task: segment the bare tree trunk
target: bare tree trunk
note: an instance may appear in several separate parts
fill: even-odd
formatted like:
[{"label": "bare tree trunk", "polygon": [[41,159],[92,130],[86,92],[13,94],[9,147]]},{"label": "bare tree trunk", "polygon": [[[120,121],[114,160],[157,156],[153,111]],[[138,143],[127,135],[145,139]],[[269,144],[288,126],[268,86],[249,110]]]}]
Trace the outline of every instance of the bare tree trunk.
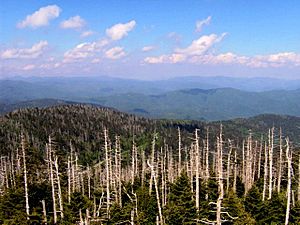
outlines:
[{"label": "bare tree trunk", "polygon": [[267,185],[268,168],[268,152],[266,143],[265,142],[264,151],[264,179],[263,188],[262,201],[264,201],[265,200]]},{"label": "bare tree trunk", "polygon": [[28,211],[30,211],[29,204],[28,192],[27,175],[26,161],[25,144],[25,139],[22,133],[21,140],[22,151],[23,159],[23,166],[24,178],[24,182],[25,198],[25,205],[26,203],[25,209],[26,207],[27,220],[29,220],[29,216],[30,212]]},{"label": "bare tree trunk", "polygon": [[281,185],[282,168],[282,151],[283,153],[282,148],[282,131],[280,127],[279,147],[280,148],[279,161],[278,175],[277,192],[280,193]]},{"label": "bare tree trunk", "polygon": [[218,183],[219,195],[217,201],[217,210],[216,219],[217,225],[221,225],[222,221],[221,215],[222,207],[222,202],[224,194],[223,179],[223,161],[222,159],[223,155],[222,153],[223,149],[222,144],[223,146],[222,133],[222,126],[221,124],[220,131],[220,136],[218,139],[217,153],[218,165]]},{"label": "bare tree trunk", "polygon": [[[156,138],[156,134],[154,134],[152,142],[151,157],[151,165],[154,165],[155,149]],[[151,173],[149,187],[149,194],[150,196],[152,192],[153,180],[153,170],[151,170]]]},{"label": "bare tree trunk", "polygon": [[199,185],[200,187],[199,180],[199,166],[200,168],[199,161],[200,161],[199,156],[199,142],[198,131],[196,128],[195,133],[195,156],[196,160],[195,158],[196,164],[196,194],[195,192],[196,200],[196,209],[199,210],[200,206],[200,200],[199,202],[200,194],[200,189]]},{"label": "bare tree trunk", "polygon": [[47,224],[47,216],[46,209],[45,200],[42,200],[42,204],[43,214],[43,224]]},{"label": "bare tree trunk", "polygon": [[237,178],[237,152],[235,149],[234,160],[234,172],[233,187],[233,192],[236,193]]},{"label": "bare tree trunk", "polygon": [[205,166],[206,166],[205,168],[206,178],[205,178],[207,182],[210,176],[209,169],[209,130],[207,126],[206,139],[206,144],[205,148],[206,146],[205,162]]},{"label": "bare tree trunk", "polygon": [[193,184],[194,178],[194,147],[192,143],[190,151],[190,176],[191,192],[194,192]]},{"label": "bare tree trunk", "polygon": [[245,165],[245,142],[243,139],[242,148],[242,180],[244,184],[246,184]]},{"label": "bare tree trunk", "polygon": [[49,136],[48,150],[49,154],[50,173],[50,177],[52,192],[53,209],[53,221],[55,225],[57,222],[57,215],[56,204],[55,187],[53,171],[53,167],[52,152],[52,146],[51,137]]},{"label": "bare tree trunk", "polygon": [[257,178],[260,179],[261,173],[261,159],[263,144],[263,137],[261,137],[260,146],[259,152],[258,167],[258,173]]},{"label": "bare tree trunk", "polygon": [[179,126],[178,129],[178,176],[180,176],[181,172],[181,167],[182,163],[181,160],[182,162],[181,151],[181,134]]},{"label": "bare tree trunk", "polygon": [[107,205],[107,217],[110,218],[110,186],[110,172],[109,167],[108,144],[108,137],[107,130],[105,127],[104,131],[105,147],[105,161],[106,177],[106,183]]},{"label": "bare tree trunk", "polygon": [[272,195],[273,185],[272,187],[273,171],[273,147],[274,131],[274,127],[270,130],[269,131],[269,194],[268,199],[271,199]]},{"label": "bare tree trunk", "polygon": [[145,156],[145,152],[146,151],[142,150],[142,170],[141,181],[142,187],[144,187],[145,177],[146,162]]},{"label": "bare tree trunk", "polygon": [[156,197],[157,203],[159,214],[159,223],[162,224],[163,224],[163,219],[161,205],[160,201],[159,192],[157,180],[155,171],[154,166],[155,165],[151,165],[148,161],[148,166],[149,166],[152,172],[153,176],[154,184],[156,193]]},{"label": "bare tree trunk", "polygon": [[292,161],[292,153],[289,148],[289,140],[287,137],[286,142],[286,146],[287,144],[286,151],[286,157],[288,161],[288,176],[287,193],[287,203],[286,210],[285,225],[288,225],[289,223],[290,208],[291,196],[291,179]]},{"label": "bare tree trunk", "polygon": [[228,153],[227,164],[227,180],[226,178],[227,182],[226,188],[226,192],[228,195],[230,183],[230,170],[231,166],[230,159],[232,151],[232,145],[231,140],[228,140],[229,142],[230,147],[228,148],[230,148]]},{"label": "bare tree trunk", "polygon": [[54,163],[56,171],[56,175],[58,190],[59,205],[61,218],[62,220],[64,217],[63,210],[63,206],[62,195],[61,190],[60,179],[58,167],[58,159],[56,155],[55,158]]},{"label": "bare tree trunk", "polygon": [[68,203],[70,203],[71,199],[71,166],[70,157],[68,157],[68,161],[67,166],[68,166],[67,170],[68,180]]},{"label": "bare tree trunk", "polygon": [[88,196],[90,200],[91,197],[91,170],[89,166],[87,168],[88,184]]}]

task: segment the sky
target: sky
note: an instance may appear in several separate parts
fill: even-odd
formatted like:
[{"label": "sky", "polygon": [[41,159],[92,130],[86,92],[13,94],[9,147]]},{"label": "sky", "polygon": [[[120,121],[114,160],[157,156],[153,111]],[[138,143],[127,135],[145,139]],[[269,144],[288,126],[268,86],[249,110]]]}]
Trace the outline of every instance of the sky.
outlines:
[{"label": "sky", "polygon": [[63,76],[67,77],[80,76],[108,76],[139,79],[154,80],[185,76],[221,76],[244,77],[271,77],[291,79],[300,79],[300,0],[274,0],[270,1],[252,0],[186,0],[182,1],[156,0],[117,0],[55,1],[33,0],[20,1],[12,0],[2,0],[0,6],[0,78],[7,78],[17,76]]}]

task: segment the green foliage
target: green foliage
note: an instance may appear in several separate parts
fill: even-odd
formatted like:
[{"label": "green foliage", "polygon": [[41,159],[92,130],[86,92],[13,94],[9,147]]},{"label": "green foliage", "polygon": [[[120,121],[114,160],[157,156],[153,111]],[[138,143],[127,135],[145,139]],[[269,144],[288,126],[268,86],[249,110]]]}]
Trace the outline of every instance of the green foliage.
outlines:
[{"label": "green foliage", "polygon": [[24,220],[26,222],[25,202],[24,193],[24,189],[22,188],[14,188],[16,189],[11,189],[7,191],[4,195],[0,197],[0,220],[1,224],[24,224]]},{"label": "green foliage", "polygon": [[171,185],[171,190],[168,196],[168,202],[165,208],[164,212],[166,223],[171,225],[174,224],[196,224],[195,222],[196,216],[196,212],[195,203],[192,197],[193,195],[190,189],[190,183],[189,179],[185,173],[182,173],[180,177],[178,177],[174,184]]},{"label": "green foliage", "polygon": [[255,220],[251,216],[249,213],[247,213],[244,207],[242,200],[235,194],[231,191],[227,194],[229,195],[224,199],[223,203],[224,211],[228,212],[230,216],[234,218],[235,219],[231,219],[228,215],[224,214],[224,218],[228,219],[230,221],[223,224],[243,225],[253,225],[255,224]]},{"label": "green foliage", "polygon": [[248,192],[245,198],[244,203],[244,204],[246,211],[252,215],[252,217],[258,220],[262,214],[263,213],[261,213],[265,206],[262,200],[262,196],[258,188],[254,185]]}]

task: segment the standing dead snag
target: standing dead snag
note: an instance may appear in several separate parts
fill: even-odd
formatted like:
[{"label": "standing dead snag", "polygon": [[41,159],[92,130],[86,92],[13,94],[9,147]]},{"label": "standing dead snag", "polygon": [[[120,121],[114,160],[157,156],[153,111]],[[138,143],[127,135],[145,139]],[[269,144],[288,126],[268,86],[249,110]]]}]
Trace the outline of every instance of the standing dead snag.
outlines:
[{"label": "standing dead snag", "polygon": [[181,134],[179,126],[178,129],[178,176],[180,176],[181,172],[181,166],[182,162],[180,161],[182,161],[181,152]]},{"label": "standing dead snag", "polygon": [[227,181],[226,188],[226,192],[228,195],[230,183],[230,176],[231,164],[230,159],[233,147],[232,146],[231,140],[228,140],[229,144],[229,149],[227,161],[227,177],[226,181]]},{"label": "standing dead snag", "polygon": [[269,131],[269,194],[268,199],[271,199],[272,195],[273,185],[272,186],[273,172],[273,153],[274,145],[273,147],[274,143],[274,127],[270,130]]},{"label": "standing dead snag", "polygon": [[109,167],[110,163],[109,164],[108,141],[108,134],[106,127],[104,130],[105,151],[105,161],[106,179],[106,191],[107,197],[106,195],[107,201],[107,217],[110,218],[109,214],[110,212],[110,171]]},{"label": "standing dead snag", "polygon": [[290,206],[291,200],[291,185],[292,181],[291,181],[292,161],[292,153],[289,147],[289,140],[287,137],[286,142],[286,154],[288,170],[287,179],[288,179],[287,190],[287,203],[286,210],[285,225],[288,225],[289,223]]},{"label": "standing dead snag", "polygon": [[220,136],[218,137],[217,150],[217,169],[218,185],[219,195],[217,201],[217,206],[216,219],[217,225],[221,225],[222,221],[221,214],[223,197],[224,197],[223,177],[223,161],[222,159],[223,155],[222,153],[223,149],[222,130],[222,124],[220,127]]},{"label": "standing dead snag", "polygon": [[156,193],[156,197],[157,203],[159,214],[159,224],[163,224],[163,219],[161,206],[159,192],[157,179],[155,171],[154,164],[150,164],[148,160],[147,163],[151,170],[151,174],[153,175],[153,179]]},{"label": "standing dead snag", "polygon": [[282,168],[282,152],[283,154],[282,145],[282,131],[280,127],[279,145],[280,151],[279,157],[279,161],[278,165],[279,163],[278,167],[279,165],[278,172],[278,179],[277,188],[277,192],[280,193],[281,184]]},{"label": "standing dead snag", "polygon": [[196,129],[195,132],[195,153],[196,169],[196,194],[195,192],[196,198],[196,209],[199,210],[200,206],[200,186],[199,182],[200,176],[199,178],[200,162],[199,164],[200,159],[199,148],[199,144],[198,129]]},{"label": "standing dead snag", "polygon": [[63,209],[63,205],[62,194],[61,190],[60,179],[58,167],[58,160],[57,156],[55,156],[54,165],[55,165],[56,177],[57,184],[58,190],[59,205],[61,218],[62,219],[64,218]]},{"label": "standing dead snag", "polygon": [[[155,146],[156,142],[157,134],[155,134],[154,133],[152,142],[151,157],[151,165],[154,165],[155,155]],[[152,191],[153,181],[153,177],[154,173],[152,172],[155,170],[151,170],[151,173],[149,185],[149,195],[151,195]]]},{"label": "standing dead snag", "polygon": [[25,198],[26,208],[27,220],[29,220],[29,210],[30,212],[29,203],[28,193],[27,174],[26,161],[25,146],[25,139],[23,134],[22,133],[21,138],[22,155],[23,157],[23,166],[24,178],[24,182]]},{"label": "standing dead snag", "polygon": [[53,221],[55,225],[57,222],[57,214],[56,203],[55,186],[54,179],[53,168],[52,151],[52,143],[50,135],[49,137],[49,141],[47,145],[48,158],[50,169],[50,179],[52,192],[53,210]]},{"label": "standing dead snag", "polygon": [[264,179],[263,186],[262,201],[264,201],[265,200],[267,185],[268,168],[268,152],[266,143],[265,142],[264,151]]}]

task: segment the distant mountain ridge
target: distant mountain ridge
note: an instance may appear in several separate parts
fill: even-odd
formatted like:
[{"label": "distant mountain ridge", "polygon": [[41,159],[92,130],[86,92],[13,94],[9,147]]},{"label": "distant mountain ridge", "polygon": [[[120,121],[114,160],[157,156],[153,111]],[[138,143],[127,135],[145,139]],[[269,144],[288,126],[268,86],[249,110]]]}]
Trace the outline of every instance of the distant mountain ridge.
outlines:
[{"label": "distant mountain ridge", "polygon": [[[215,77],[209,78],[205,77],[196,77],[176,78],[168,80],[158,81],[141,81],[99,77],[101,78],[32,78],[17,80],[0,80],[0,113],[8,112],[19,107],[39,107],[50,106],[58,104],[70,104],[67,102],[88,103],[100,105],[107,107],[112,107],[124,112],[132,113],[153,118],[183,119],[200,120],[224,120],[238,118],[244,118],[267,113],[300,116],[300,88],[299,81],[291,81],[275,79],[270,79],[275,82],[274,84],[268,83],[269,78],[237,78]],[[260,86],[255,89],[267,89],[263,91],[251,91],[227,87],[227,84],[233,84],[230,86],[240,86],[248,89],[260,80]],[[271,87],[284,87],[287,89],[275,90],[267,90]],[[217,85],[225,87],[208,88]]]}]

